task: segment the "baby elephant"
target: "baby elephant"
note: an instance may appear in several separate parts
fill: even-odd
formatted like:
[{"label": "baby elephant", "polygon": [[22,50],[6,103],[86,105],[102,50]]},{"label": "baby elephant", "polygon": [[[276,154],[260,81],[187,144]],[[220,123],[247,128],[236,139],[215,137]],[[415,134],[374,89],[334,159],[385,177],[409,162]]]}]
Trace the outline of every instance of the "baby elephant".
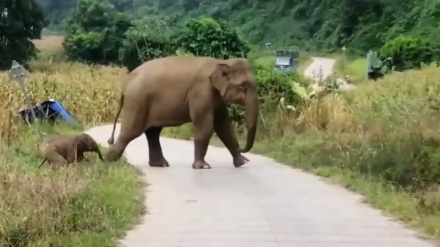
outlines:
[{"label": "baby elephant", "polygon": [[84,133],[73,136],[58,136],[42,142],[39,147],[41,152],[44,154],[45,158],[39,166],[39,168],[47,161],[51,164],[66,165],[74,162],[75,161],[79,162],[84,160],[83,152],[96,152],[101,160],[103,160],[103,158],[98,145],[91,136]]}]

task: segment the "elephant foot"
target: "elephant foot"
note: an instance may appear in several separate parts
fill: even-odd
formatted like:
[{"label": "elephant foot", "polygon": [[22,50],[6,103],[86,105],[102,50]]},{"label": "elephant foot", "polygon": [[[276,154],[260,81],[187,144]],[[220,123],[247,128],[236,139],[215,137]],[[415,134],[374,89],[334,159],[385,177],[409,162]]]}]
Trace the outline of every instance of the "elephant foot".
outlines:
[{"label": "elephant foot", "polygon": [[120,155],[118,155],[113,152],[109,151],[104,159],[104,161],[109,162],[113,162],[119,159],[120,157]]},{"label": "elephant foot", "polygon": [[166,158],[162,158],[160,159],[152,160],[150,159],[149,163],[150,167],[168,167],[170,166],[167,160],[164,159]]},{"label": "elephant foot", "polygon": [[192,166],[193,169],[211,169],[211,166],[207,163],[204,161],[194,161],[193,165]]},{"label": "elephant foot", "polygon": [[233,158],[233,161],[234,167],[240,167],[247,163],[248,161],[249,163],[249,159],[248,159],[242,155],[240,153],[239,155]]}]

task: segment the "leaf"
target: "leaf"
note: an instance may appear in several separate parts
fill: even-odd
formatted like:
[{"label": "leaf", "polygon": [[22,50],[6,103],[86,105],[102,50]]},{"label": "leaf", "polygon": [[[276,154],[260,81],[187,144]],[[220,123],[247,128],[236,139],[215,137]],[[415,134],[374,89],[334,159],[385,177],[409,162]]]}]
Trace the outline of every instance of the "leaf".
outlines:
[{"label": "leaf", "polygon": [[308,97],[306,90],[307,89],[299,84],[299,83],[292,81],[291,83],[291,87],[292,91],[303,99],[307,99]]}]

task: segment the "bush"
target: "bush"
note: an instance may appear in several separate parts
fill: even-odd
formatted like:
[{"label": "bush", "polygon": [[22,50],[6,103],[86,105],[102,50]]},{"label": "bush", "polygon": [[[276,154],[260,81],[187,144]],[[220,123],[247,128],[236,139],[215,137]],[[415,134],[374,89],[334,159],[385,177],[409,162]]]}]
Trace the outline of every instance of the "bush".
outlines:
[{"label": "bush", "polygon": [[[304,162],[315,167],[328,166],[339,166],[360,174],[393,184],[411,191],[423,190],[439,184],[440,174],[440,141],[437,127],[439,112],[439,101],[435,99],[440,87],[436,80],[440,71],[436,68],[429,68],[422,71],[413,71],[409,73],[388,75],[381,83],[361,85],[359,89],[344,95],[330,95],[319,101],[315,101],[306,108],[301,114],[302,125],[317,130],[322,141],[319,145],[308,147],[324,154],[309,154],[310,159]],[[306,134],[312,138],[318,138],[314,135]]]},{"label": "bush", "polygon": [[104,29],[103,52],[103,57],[104,61],[109,61],[115,63],[120,63],[119,56],[123,41],[126,39],[126,32],[134,27],[134,26],[127,14],[123,13],[115,13],[115,15],[112,24],[109,28]]},{"label": "bush", "polygon": [[240,38],[236,31],[230,27],[224,22],[220,21],[216,21],[211,18],[200,18],[198,19],[193,19],[187,22],[183,29],[173,35],[173,40],[176,49],[181,49],[194,55],[201,56],[209,56],[222,59],[227,59],[237,57],[246,57],[250,50],[249,46],[243,41]]},{"label": "bush", "polygon": [[126,67],[130,71],[134,69],[142,63],[152,59],[166,56],[172,54],[173,52],[171,45],[168,39],[164,37],[157,33],[152,32],[152,30],[148,29],[138,29],[132,28],[127,31],[126,35],[126,39],[123,41],[119,56],[119,59],[122,65]]},{"label": "bush", "polygon": [[[263,111],[272,111],[277,108],[282,98],[284,98],[286,104],[295,106],[296,107],[303,105],[305,102],[303,91],[305,92],[305,88],[299,83],[301,79],[296,72],[290,75],[283,74],[277,71],[269,64],[259,64],[252,61],[250,62],[254,72],[257,85],[257,91],[259,96],[260,106]],[[229,113],[232,120],[237,128],[243,128],[245,123],[245,115],[243,106],[233,105],[229,105]]]},{"label": "bush", "polygon": [[395,70],[400,71],[406,70],[414,68],[420,68],[420,63],[430,63],[438,60],[440,54],[439,51],[439,46],[426,37],[418,37],[402,36],[402,35],[385,43],[380,50],[380,55],[382,58],[391,57]]},{"label": "bush", "polygon": [[96,63],[100,63],[104,61],[103,56],[103,51],[104,37],[101,33],[95,32],[83,32],[67,36],[63,45],[69,59],[75,61],[80,61]]},{"label": "bush", "polygon": [[97,1],[85,0],[80,0],[68,20],[65,40],[63,45],[69,59],[73,61],[77,61],[100,64],[118,63],[119,53],[122,43],[125,38],[125,32],[133,26],[130,19],[126,14],[118,13],[110,3],[106,0]]}]

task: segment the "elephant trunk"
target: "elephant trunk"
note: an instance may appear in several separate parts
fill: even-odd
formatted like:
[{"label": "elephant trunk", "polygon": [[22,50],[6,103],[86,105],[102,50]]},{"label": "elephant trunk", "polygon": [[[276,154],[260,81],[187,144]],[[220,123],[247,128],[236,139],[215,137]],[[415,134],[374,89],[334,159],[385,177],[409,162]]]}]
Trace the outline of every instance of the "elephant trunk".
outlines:
[{"label": "elephant trunk", "polygon": [[94,151],[98,154],[99,159],[102,161],[104,161],[102,154],[98,146]]},{"label": "elephant trunk", "polygon": [[241,153],[245,153],[251,150],[253,146],[255,139],[258,119],[259,113],[259,106],[257,94],[254,90],[252,91],[251,91],[246,94],[245,105],[246,124],[247,132],[247,140],[246,144],[244,148],[240,150]]}]

